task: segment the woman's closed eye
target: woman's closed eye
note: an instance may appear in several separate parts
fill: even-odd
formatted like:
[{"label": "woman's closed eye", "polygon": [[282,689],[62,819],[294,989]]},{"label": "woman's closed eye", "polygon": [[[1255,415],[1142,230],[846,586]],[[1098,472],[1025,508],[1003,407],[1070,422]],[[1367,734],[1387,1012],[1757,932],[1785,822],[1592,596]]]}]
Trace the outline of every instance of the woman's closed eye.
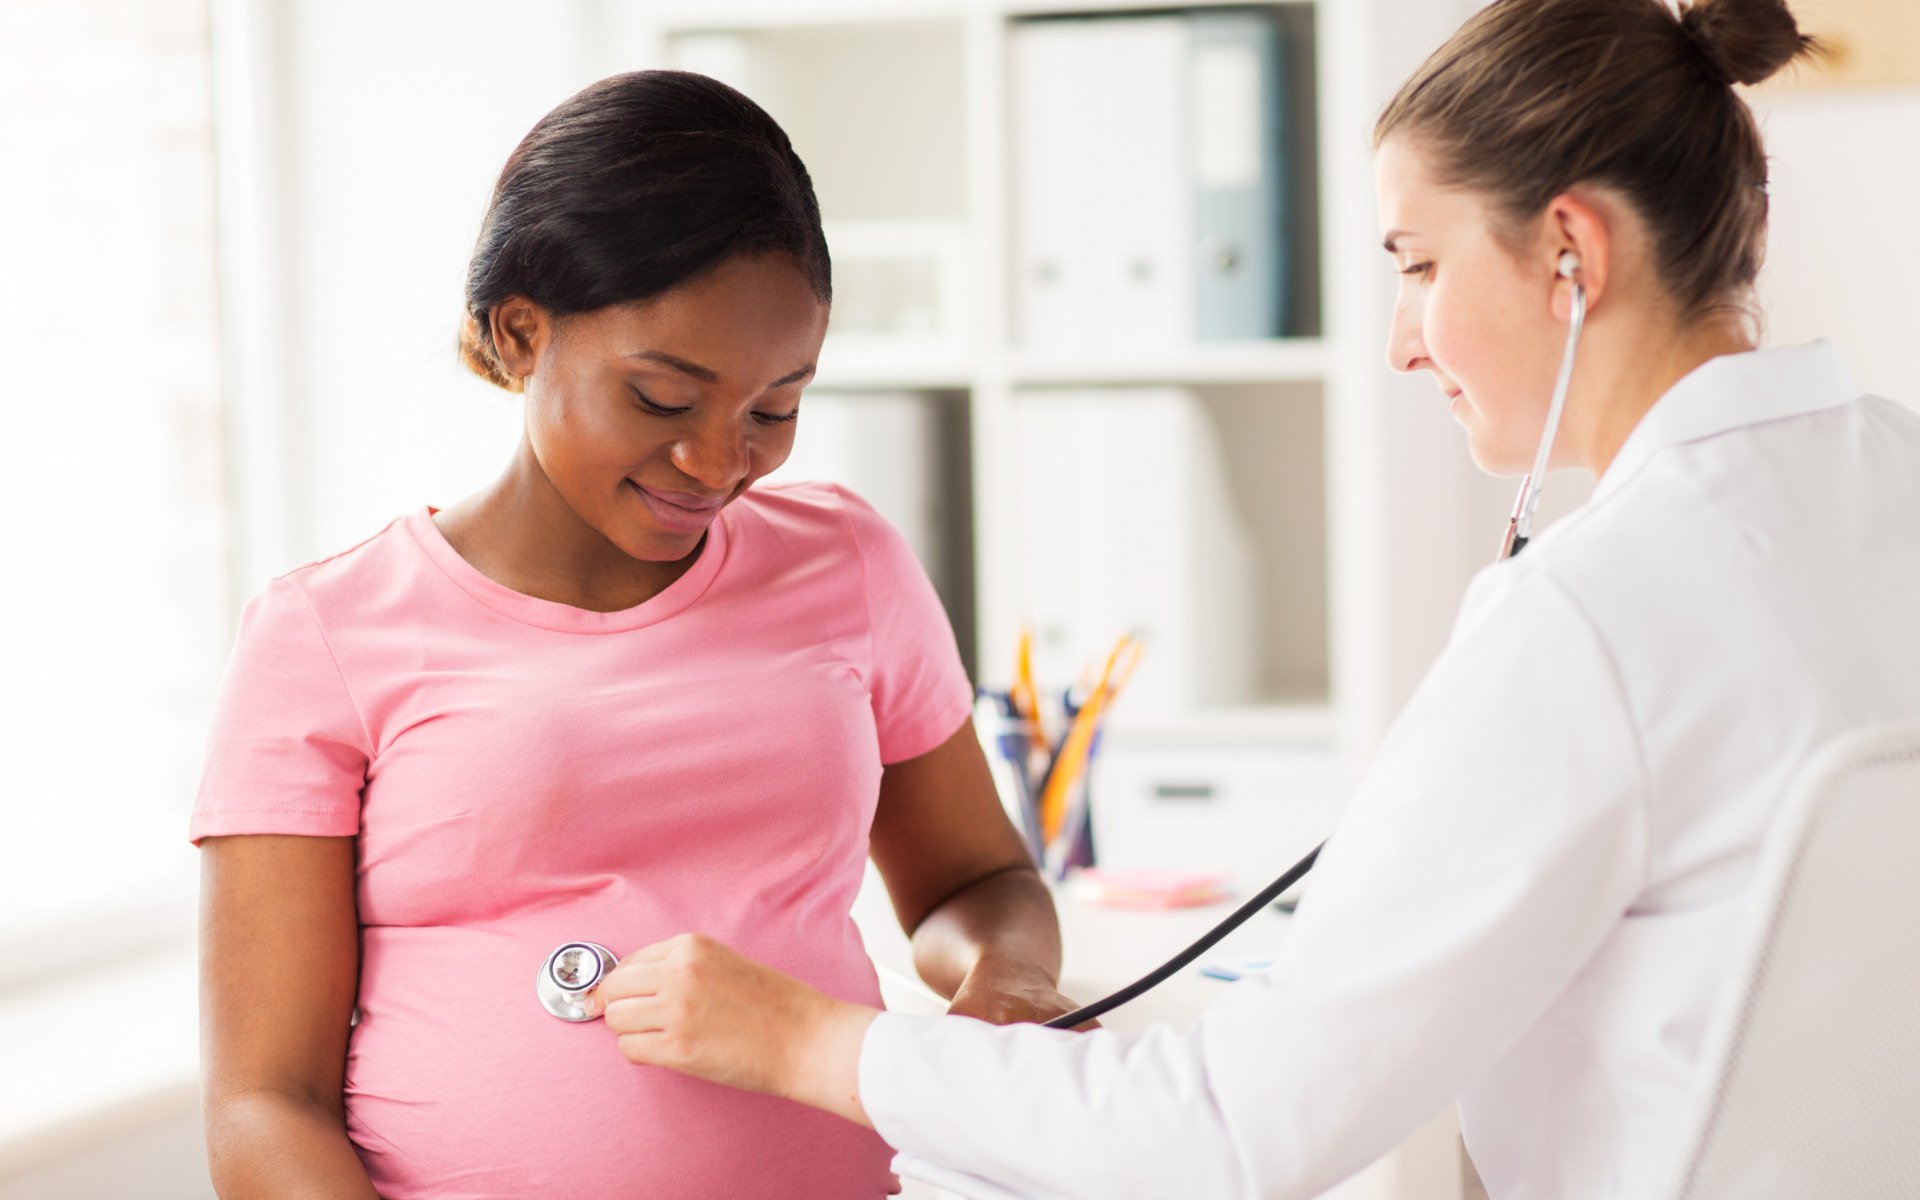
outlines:
[{"label": "woman's closed eye", "polygon": [[1399,270],[1399,274],[1407,276],[1424,277],[1432,272],[1433,266],[1432,262],[1420,262],[1411,264]]},{"label": "woman's closed eye", "polygon": [[636,388],[629,388],[636,402],[644,411],[657,416],[669,417],[683,415],[691,411],[693,406],[669,406],[658,403]]},{"label": "woman's closed eye", "polygon": [[[693,411],[693,405],[669,406],[657,402],[638,389],[630,387],[630,391],[637,405],[644,411],[652,415],[662,417],[675,417],[684,415]],[[754,411],[751,416],[759,424],[773,426],[794,422],[798,417],[798,406],[785,412]]]}]

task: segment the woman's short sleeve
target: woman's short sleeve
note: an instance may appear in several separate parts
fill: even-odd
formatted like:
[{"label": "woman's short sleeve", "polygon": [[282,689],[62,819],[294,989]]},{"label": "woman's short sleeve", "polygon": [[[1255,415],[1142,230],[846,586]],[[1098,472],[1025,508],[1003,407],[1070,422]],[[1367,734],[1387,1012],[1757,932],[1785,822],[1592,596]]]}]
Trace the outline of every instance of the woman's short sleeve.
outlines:
[{"label": "woman's short sleeve", "polygon": [[354,835],[359,832],[361,795],[370,756],[370,740],[308,598],[295,583],[280,578],[247,606],[214,713],[208,756],[190,828],[191,839],[237,834]]},{"label": "woman's short sleeve", "polygon": [[941,745],[971,714],[973,695],[947,615],[925,572],[904,537],[864,500],[842,490],[863,564],[873,646],[870,685],[882,764],[912,759]]}]

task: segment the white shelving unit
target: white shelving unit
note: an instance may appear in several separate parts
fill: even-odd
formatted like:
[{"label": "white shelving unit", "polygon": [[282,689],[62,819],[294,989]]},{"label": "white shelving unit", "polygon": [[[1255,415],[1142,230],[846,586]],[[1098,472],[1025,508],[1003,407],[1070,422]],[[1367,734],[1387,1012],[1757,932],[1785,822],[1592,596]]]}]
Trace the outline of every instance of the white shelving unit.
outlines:
[{"label": "white shelving unit", "polygon": [[1322,383],[1326,380],[1328,359],[1324,342],[1318,338],[1282,338],[1264,341],[1203,343],[1181,353],[1153,355],[1058,355],[1015,348],[1010,354],[1009,381],[1017,387],[1083,386]]},{"label": "white shelving unit", "polygon": [[[658,62],[703,70],[741,86],[780,118],[813,173],[830,235],[841,222],[944,222],[963,232],[965,312],[951,322],[963,335],[921,347],[834,335],[823,353],[816,391],[961,392],[969,413],[974,585],[970,608],[955,623],[974,630],[973,660],[983,683],[1001,682],[1023,616],[1009,566],[1014,561],[1011,447],[1014,397],[1024,390],[1167,385],[1229,389],[1246,404],[1254,393],[1276,389],[1295,407],[1320,401],[1330,365],[1319,339],[1290,339],[1127,354],[1046,353],[1020,347],[1010,335],[1006,63],[1009,25],[1032,8],[994,3],[853,5],[807,0],[790,4],[657,4],[614,10],[621,67]],[[1285,699],[1326,707],[1324,602],[1305,636],[1322,661],[1312,685]],[[1324,553],[1306,567],[1324,591]]]}]

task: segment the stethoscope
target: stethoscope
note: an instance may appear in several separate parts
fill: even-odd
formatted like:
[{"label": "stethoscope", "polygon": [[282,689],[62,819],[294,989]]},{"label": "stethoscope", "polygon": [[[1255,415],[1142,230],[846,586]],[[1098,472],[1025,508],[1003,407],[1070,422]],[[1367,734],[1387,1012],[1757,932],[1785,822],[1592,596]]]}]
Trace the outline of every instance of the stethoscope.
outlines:
[{"label": "stethoscope", "polygon": [[564,1020],[580,1023],[594,1018],[586,1009],[586,996],[617,964],[617,959],[606,947],[590,942],[569,942],[555,950],[542,966],[536,980],[536,995],[549,1013]]},{"label": "stethoscope", "polygon": [[[1567,340],[1532,470],[1523,478],[1497,562],[1518,554],[1530,541],[1552,449],[1565,406],[1586,310],[1584,287],[1574,278],[1581,264],[1574,252],[1566,251],[1557,259],[1557,277],[1574,282]],[[1102,999],[1044,1023],[1047,1027],[1071,1030],[1133,1000],[1173,976],[1273,902],[1310,872],[1326,842],[1322,842],[1250,899],[1183,950],[1146,975]],[[617,962],[609,950],[594,943],[576,942],[563,945],[550,956],[540,971],[536,991],[548,1012],[569,1021],[589,1021],[584,997]]]},{"label": "stethoscope", "polygon": [[1535,514],[1544,485],[1551,452],[1567,397],[1586,310],[1584,287],[1574,278],[1580,267],[1579,258],[1571,250],[1561,253],[1557,263],[1557,276],[1573,283],[1568,334],[1547,417],[1531,471],[1523,479],[1506,535],[1497,561],[1516,555],[1531,539]]}]

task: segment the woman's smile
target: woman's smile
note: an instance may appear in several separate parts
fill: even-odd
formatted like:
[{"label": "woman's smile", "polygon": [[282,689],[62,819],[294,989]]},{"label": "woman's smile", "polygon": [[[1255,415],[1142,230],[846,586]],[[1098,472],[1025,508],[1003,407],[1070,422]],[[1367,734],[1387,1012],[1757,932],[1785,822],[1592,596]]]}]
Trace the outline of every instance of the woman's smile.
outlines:
[{"label": "woman's smile", "polygon": [[696,533],[706,529],[730,497],[731,493],[712,496],[662,488],[628,479],[627,483],[647,508],[654,521],[664,529],[676,533]]}]

